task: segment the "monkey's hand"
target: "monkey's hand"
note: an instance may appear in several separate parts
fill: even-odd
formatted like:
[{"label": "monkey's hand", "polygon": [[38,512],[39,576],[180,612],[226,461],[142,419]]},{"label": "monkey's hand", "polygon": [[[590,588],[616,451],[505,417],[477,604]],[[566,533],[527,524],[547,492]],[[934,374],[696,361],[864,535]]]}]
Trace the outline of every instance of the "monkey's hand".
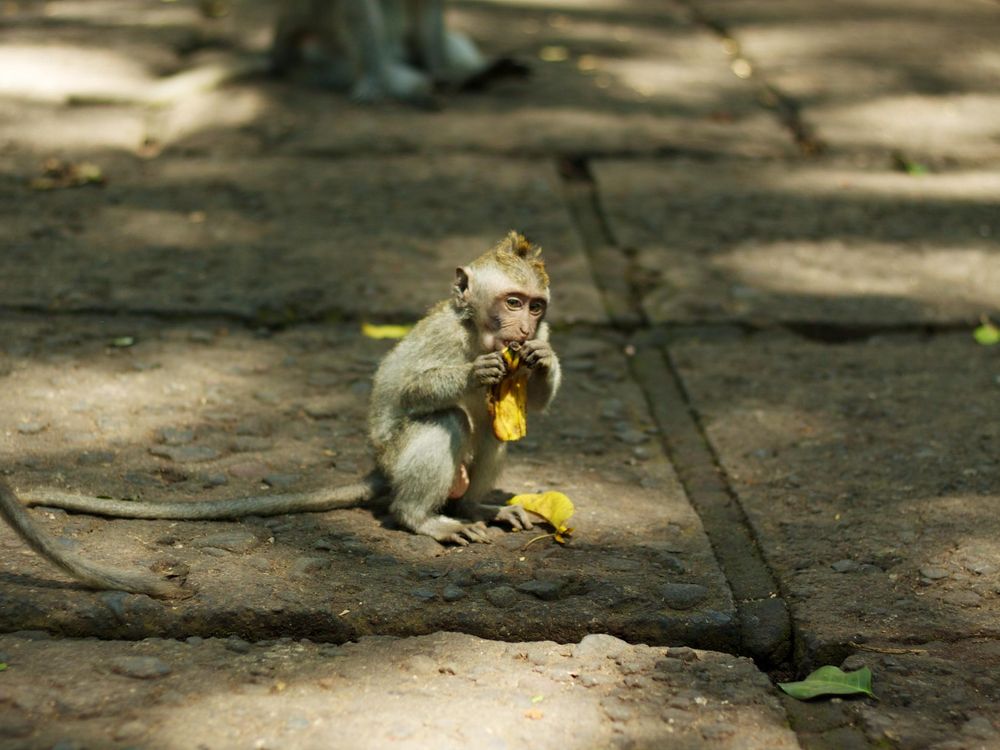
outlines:
[{"label": "monkey's hand", "polygon": [[473,362],[473,378],[476,384],[487,387],[495,385],[501,381],[507,369],[507,367],[500,352],[492,352],[478,356]]},{"label": "monkey's hand", "polygon": [[522,361],[531,369],[538,367],[545,369],[550,369],[554,363],[556,358],[553,350],[548,341],[540,339],[535,339],[525,343],[522,348],[520,354]]}]

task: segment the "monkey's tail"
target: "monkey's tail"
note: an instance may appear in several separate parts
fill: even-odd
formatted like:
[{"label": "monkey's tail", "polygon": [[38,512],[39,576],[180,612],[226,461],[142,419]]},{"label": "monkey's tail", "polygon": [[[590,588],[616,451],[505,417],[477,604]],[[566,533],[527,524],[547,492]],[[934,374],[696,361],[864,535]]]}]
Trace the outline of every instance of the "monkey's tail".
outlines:
[{"label": "monkey's tail", "polygon": [[34,551],[87,586],[99,589],[120,590],[163,598],[178,598],[190,596],[191,592],[184,589],[180,583],[162,579],[156,575],[118,569],[94,563],[64,549],[52,536],[35,524],[8,484],[0,478],[0,515]]},{"label": "monkey's tail", "polygon": [[81,513],[118,518],[188,520],[216,520],[306,512],[320,512],[363,505],[385,494],[390,487],[381,472],[373,471],[357,483],[332,489],[322,489],[299,493],[254,496],[235,499],[192,502],[159,502],[114,500],[54,490],[34,490],[24,494],[23,498],[26,505],[33,506],[42,505]]}]

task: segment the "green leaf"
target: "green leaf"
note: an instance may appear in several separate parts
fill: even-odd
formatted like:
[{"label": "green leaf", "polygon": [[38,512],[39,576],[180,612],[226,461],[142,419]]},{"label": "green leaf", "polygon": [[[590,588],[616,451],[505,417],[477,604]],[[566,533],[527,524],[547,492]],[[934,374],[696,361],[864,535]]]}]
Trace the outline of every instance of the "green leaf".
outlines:
[{"label": "green leaf", "polygon": [[824,666],[816,670],[807,676],[805,680],[796,682],[778,683],[779,687],[791,696],[800,700],[804,700],[824,695],[847,695],[860,693],[875,697],[871,687],[872,674],[869,668],[863,667],[853,672],[846,673],[834,666]]},{"label": "green leaf", "polygon": [[117,348],[125,348],[133,346],[136,342],[134,337],[130,336],[122,336],[112,340],[111,345]]},{"label": "green leaf", "polygon": [[985,322],[974,330],[973,335],[976,341],[983,346],[991,346],[1000,343],[1000,328],[990,322]]},{"label": "green leaf", "polygon": [[5,671],[7,668],[7,664],[2,662],[0,662],[0,672]]}]

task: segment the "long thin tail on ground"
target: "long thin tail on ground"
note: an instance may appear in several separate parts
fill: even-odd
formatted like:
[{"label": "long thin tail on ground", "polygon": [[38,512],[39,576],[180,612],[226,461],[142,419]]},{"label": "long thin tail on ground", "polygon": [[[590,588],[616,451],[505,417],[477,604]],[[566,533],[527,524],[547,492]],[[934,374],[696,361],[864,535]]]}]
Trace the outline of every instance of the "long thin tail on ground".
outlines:
[{"label": "long thin tail on ground", "polygon": [[372,472],[357,483],[332,489],[323,489],[300,493],[252,496],[225,500],[174,502],[125,501],[99,498],[76,493],[44,489],[33,490],[23,495],[25,505],[54,507],[69,511],[116,518],[186,520],[216,520],[306,512],[319,512],[362,505],[388,492],[388,484],[380,472]]},{"label": "long thin tail on ground", "polygon": [[153,574],[133,571],[127,571],[90,562],[62,548],[55,539],[35,523],[8,484],[0,478],[0,515],[34,551],[88,587],[111,590],[120,590],[163,598],[177,598],[191,595],[179,583],[165,580]]}]

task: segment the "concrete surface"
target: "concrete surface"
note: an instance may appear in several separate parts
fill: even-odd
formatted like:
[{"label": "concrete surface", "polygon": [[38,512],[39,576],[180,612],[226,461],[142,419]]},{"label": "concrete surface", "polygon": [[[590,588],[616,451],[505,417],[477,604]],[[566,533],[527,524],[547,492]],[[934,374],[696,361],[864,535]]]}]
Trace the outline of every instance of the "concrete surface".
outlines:
[{"label": "concrete surface", "polygon": [[[99,559],[185,572],[199,593],[175,604],[77,587],[0,531],[0,747],[26,748],[212,747],[367,747],[754,747],[999,749],[997,487],[997,350],[973,342],[972,327],[999,314],[997,54],[1000,6],[994,2],[715,0],[455,0],[448,19],[494,55],[510,55],[532,68],[530,77],[496,79],[480,92],[442,92],[436,112],[389,104],[365,108],[312,84],[308,70],[282,81],[255,76],[149,103],[177,75],[260,58],[274,9],[264,0],[233,2],[224,18],[204,18],[195,3],[148,0],[18,0],[0,5],[0,467],[20,490],[67,486],[122,497],[197,499],[339,484],[368,467],[363,424],[369,377],[389,344],[360,337],[359,322],[408,322],[447,292],[453,270],[515,226],[545,246],[553,279],[554,340],[567,368],[564,394],[513,452],[501,491],[565,490],[578,505],[570,545],[495,530],[494,545],[454,550],[395,530],[377,508],[226,524],[109,521],[39,509],[33,515],[67,545]],[[872,668],[877,699],[790,700],[772,685],[823,664]],[[96,165],[105,184],[45,191],[32,186],[49,162]]]}]

